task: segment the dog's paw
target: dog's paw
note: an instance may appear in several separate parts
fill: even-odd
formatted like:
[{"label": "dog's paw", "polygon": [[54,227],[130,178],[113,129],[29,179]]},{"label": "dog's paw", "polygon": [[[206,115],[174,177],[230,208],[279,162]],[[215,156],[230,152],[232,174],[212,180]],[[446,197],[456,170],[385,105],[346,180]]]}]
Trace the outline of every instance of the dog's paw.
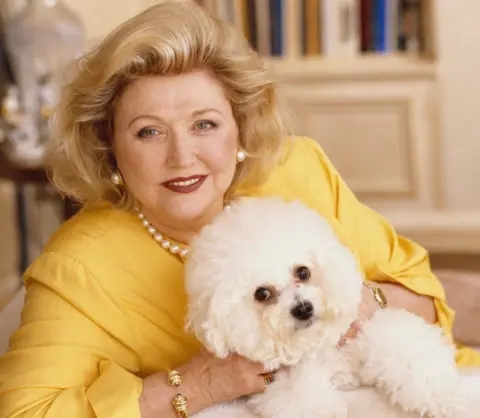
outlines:
[{"label": "dog's paw", "polygon": [[390,387],[378,387],[390,402],[400,407],[403,411],[417,413],[421,416],[427,418],[456,418],[461,416],[465,411],[467,407],[467,399],[463,392],[461,385],[455,388],[450,386],[442,388],[436,387],[434,383],[431,387],[425,387],[421,388],[412,386],[406,386],[394,388]]},{"label": "dog's paw", "polygon": [[455,362],[455,348],[446,338],[440,328],[428,324],[421,318],[404,310],[385,309],[379,310],[371,320],[365,323],[354,345],[360,357],[362,366],[360,371],[362,383],[376,387],[380,393],[392,403],[396,404],[405,411],[414,412],[426,417],[431,416],[437,418],[454,418],[465,408],[466,400],[464,396],[460,378]]},{"label": "dog's paw", "polygon": [[451,391],[453,392],[443,395],[439,395],[434,398],[426,400],[424,406],[423,404],[424,415],[431,418],[461,418],[467,409],[467,397],[461,391]]},{"label": "dog's paw", "polygon": [[348,372],[342,371],[343,372],[338,372],[333,375],[331,380],[334,387],[340,390],[347,391],[353,390],[358,388],[361,386],[361,382],[357,375]]},{"label": "dog's paw", "polygon": [[420,405],[413,409],[409,407],[408,412],[416,412],[420,414],[420,416],[428,418],[458,418],[462,417],[466,410],[466,400],[460,397],[456,397],[451,403],[446,402],[443,400],[434,400],[426,401],[424,404]]}]

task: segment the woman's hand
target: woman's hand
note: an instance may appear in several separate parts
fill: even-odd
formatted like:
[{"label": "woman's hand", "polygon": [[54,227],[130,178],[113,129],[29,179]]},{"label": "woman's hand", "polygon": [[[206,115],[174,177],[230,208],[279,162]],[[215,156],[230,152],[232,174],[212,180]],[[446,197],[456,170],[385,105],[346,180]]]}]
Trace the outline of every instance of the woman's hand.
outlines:
[{"label": "woman's hand", "polygon": [[238,355],[234,354],[225,359],[220,359],[215,357],[205,349],[201,349],[199,353],[188,363],[181,368],[184,375],[186,383],[196,386],[200,393],[203,405],[202,408],[222,402],[230,401],[238,398],[242,396],[262,392],[265,390],[264,368],[262,364],[252,362]]},{"label": "woman's hand", "polygon": [[160,416],[164,418],[174,418],[176,414],[171,404],[172,400],[177,393],[181,393],[187,398],[189,413],[192,414],[218,403],[234,400],[242,396],[265,391],[266,383],[263,365],[253,362],[234,354],[225,359],[216,358],[205,349],[201,349],[197,355],[187,363],[174,367],[181,374],[182,382],[178,390],[167,385],[167,373],[156,373],[143,379],[142,393],[139,400],[141,418],[152,418]]},{"label": "woman's hand", "polygon": [[363,321],[370,319],[378,308],[378,306],[373,296],[371,291],[366,286],[362,286],[362,301],[360,305],[358,314],[357,319],[352,323],[347,331],[343,336],[338,345],[343,345],[349,339],[355,338],[357,334],[360,330]]}]

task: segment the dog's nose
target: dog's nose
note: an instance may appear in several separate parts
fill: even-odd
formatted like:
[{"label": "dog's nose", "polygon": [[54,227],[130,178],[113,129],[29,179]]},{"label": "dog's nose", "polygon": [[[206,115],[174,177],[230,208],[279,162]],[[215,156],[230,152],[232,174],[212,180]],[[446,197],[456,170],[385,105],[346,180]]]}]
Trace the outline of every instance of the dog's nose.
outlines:
[{"label": "dog's nose", "polygon": [[291,309],[291,313],[293,317],[299,320],[307,320],[311,318],[314,312],[314,308],[312,303],[309,301],[302,301],[296,305]]}]

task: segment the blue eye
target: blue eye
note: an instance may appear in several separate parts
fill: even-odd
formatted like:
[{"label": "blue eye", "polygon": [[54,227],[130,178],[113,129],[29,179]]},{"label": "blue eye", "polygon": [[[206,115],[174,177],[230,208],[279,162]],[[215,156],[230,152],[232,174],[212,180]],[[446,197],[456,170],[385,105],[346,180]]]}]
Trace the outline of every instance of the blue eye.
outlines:
[{"label": "blue eye", "polygon": [[137,136],[141,138],[146,138],[154,136],[158,134],[160,132],[156,129],[152,128],[143,128],[138,132]]},{"label": "blue eye", "polygon": [[195,126],[196,129],[203,131],[214,128],[218,125],[213,122],[208,120],[203,120],[198,122],[197,122]]}]

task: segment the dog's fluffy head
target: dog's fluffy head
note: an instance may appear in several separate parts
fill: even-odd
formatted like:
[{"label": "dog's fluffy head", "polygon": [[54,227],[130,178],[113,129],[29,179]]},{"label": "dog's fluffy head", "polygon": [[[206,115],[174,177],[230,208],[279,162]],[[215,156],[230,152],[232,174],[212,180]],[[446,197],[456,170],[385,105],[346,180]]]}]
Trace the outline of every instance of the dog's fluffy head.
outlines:
[{"label": "dog's fluffy head", "polygon": [[263,363],[268,367],[276,367],[282,364],[294,364],[304,355],[317,350],[321,344],[335,344],[357,314],[361,296],[362,277],[352,254],[339,241],[329,224],[314,211],[297,202],[285,202],[277,198],[244,198],[239,200],[202,230],[192,243],[186,266],[186,287],[189,304],[187,325],[207,348],[218,356],[224,357],[233,352]]}]

